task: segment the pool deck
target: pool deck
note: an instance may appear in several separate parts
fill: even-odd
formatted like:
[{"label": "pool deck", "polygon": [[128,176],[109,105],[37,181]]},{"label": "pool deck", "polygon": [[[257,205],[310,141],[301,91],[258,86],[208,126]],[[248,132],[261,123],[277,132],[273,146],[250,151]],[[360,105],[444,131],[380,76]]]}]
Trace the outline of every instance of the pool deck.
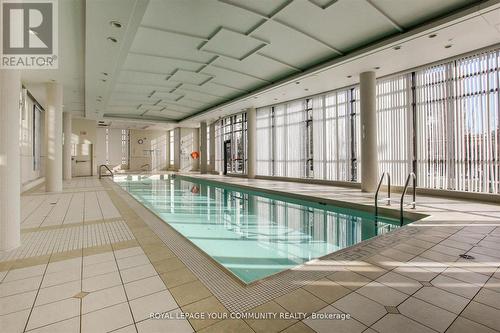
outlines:
[{"label": "pool deck", "polygon": [[[199,251],[185,242],[162,222],[107,179],[77,178],[65,183],[62,193],[45,193],[42,186],[22,195],[22,246],[14,251],[0,253],[0,326],[2,332],[193,332],[477,332],[500,332],[500,205],[430,196],[418,196],[416,213],[429,216],[408,226],[307,264],[251,287],[238,285]],[[190,177],[198,177],[235,185],[363,205],[373,205],[373,194],[363,193],[358,189],[333,186],[194,174]],[[185,320],[179,314],[198,312],[227,314],[241,311],[248,313],[278,314],[276,319],[260,320],[210,318]],[[321,314],[345,313],[352,317],[348,320],[332,320],[312,319]],[[149,318],[151,312],[167,312],[173,319],[155,320]],[[306,318],[278,318],[287,314],[305,314]],[[474,259],[462,259],[461,254],[469,254]]]}]

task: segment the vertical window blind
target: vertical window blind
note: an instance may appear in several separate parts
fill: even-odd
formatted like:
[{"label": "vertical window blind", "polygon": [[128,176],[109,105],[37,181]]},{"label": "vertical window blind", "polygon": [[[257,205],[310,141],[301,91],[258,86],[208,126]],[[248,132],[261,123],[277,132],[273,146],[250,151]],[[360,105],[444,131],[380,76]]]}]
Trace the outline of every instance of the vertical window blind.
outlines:
[{"label": "vertical window blind", "polygon": [[376,91],[377,124],[378,128],[377,135],[379,167],[379,178],[384,171],[390,173],[392,185],[404,185],[408,173],[411,172],[413,155],[411,138],[412,130],[411,74],[397,76],[382,80],[377,82]]},{"label": "vertical window blind", "polygon": [[[377,111],[379,172],[390,172],[393,184],[403,185],[408,173],[415,170],[419,187],[427,188],[488,193],[500,193],[500,117],[499,113],[500,51],[494,50],[417,70],[411,73],[385,78],[377,82]],[[345,181],[358,181],[361,175],[359,91],[358,86],[300,100],[257,109],[257,175]]]}]

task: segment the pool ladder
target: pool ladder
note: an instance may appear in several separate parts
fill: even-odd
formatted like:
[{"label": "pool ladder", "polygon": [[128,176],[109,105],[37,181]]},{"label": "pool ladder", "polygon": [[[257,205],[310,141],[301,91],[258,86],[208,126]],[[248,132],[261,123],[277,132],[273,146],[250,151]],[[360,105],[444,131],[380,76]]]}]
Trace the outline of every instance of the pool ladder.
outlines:
[{"label": "pool ladder", "polygon": [[[107,165],[103,164],[99,166],[99,179],[100,179],[104,176],[108,176],[113,177],[114,175],[112,171]],[[109,173],[109,174],[104,173],[103,175],[102,170],[103,166]]]},{"label": "pool ladder", "polygon": [[[410,208],[415,209],[416,207],[416,176],[414,172],[410,172],[407,177],[405,184],[401,197],[399,201],[400,205],[400,226],[402,226],[404,221],[404,206],[413,206]],[[378,216],[378,202],[386,202],[387,207],[391,205],[391,187],[390,174],[387,172],[383,172],[379,181],[375,195],[375,215],[376,223]],[[387,176],[387,182],[388,194],[387,198],[378,199],[380,189],[385,176]],[[411,202],[403,202],[410,183],[410,179],[414,180],[413,181],[413,193]]]}]

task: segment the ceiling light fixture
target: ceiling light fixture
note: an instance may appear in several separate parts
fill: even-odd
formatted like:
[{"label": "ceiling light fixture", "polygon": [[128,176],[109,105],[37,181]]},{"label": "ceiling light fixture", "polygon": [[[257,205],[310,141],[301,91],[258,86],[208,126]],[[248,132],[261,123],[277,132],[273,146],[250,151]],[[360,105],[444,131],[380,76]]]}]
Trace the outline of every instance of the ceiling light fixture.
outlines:
[{"label": "ceiling light fixture", "polygon": [[452,47],[454,45],[450,44],[448,44],[444,46],[444,48],[448,48],[447,49]]},{"label": "ceiling light fixture", "polygon": [[400,50],[402,47],[399,45],[396,46],[392,49],[396,50]]},{"label": "ceiling light fixture", "polygon": [[437,37],[437,34],[431,34],[427,37],[429,38],[433,38]]},{"label": "ceiling light fixture", "polygon": [[352,78],[352,75],[348,75],[347,78]]},{"label": "ceiling light fixture", "polygon": [[108,81],[105,79],[100,80],[103,82],[104,82]]},{"label": "ceiling light fixture", "polygon": [[110,21],[111,26],[115,27],[116,28],[121,28],[122,26],[122,24],[118,21]]},{"label": "ceiling light fixture", "polygon": [[103,72],[101,73],[105,76],[108,76],[108,73],[107,72]]},{"label": "ceiling light fixture", "polygon": [[300,81],[296,81],[295,84],[300,84]]},{"label": "ceiling light fixture", "polygon": [[379,70],[380,68],[381,67],[377,66],[373,68],[376,70]]},{"label": "ceiling light fixture", "polygon": [[307,88],[303,89],[306,91],[309,91],[309,89]]},{"label": "ceiling light fixture", "polygon": [[107,37],[107,41],[108,40],[114,43],[117,43],[117,39],[113,37]]}]

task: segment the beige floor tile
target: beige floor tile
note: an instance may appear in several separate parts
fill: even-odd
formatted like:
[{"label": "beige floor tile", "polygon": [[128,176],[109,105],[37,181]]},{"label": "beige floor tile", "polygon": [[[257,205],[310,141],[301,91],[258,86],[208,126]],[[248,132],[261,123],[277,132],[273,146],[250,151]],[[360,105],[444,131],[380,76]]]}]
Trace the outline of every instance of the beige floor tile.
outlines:
[{"label": "beige floor tile", "polygon": [[439,288],[461,296],[467,298],[471,299],[479,291],[480,287],[466,283],[462,281],[443,275],[439,275],[431,281],[431,284]]},{"label": "beige floor tile", "polygon": [[423,287],[412,296],[447,310],[456,314],[459,314],[466,306],[470,300],[461,296],[457,295],[435,287]]},{"label": "beige floor tile", "polygon": [[80,333],[80,317],[75,317],[70,319],[69,319],[49,325],[45,326],[29,331],[31,333]]},{"label": "beige floor tile", "polygon": [[37,296],[36,301],[36,306],[46,304],[57,301],[73,297],[73,296],[81,291],[81,281],[74,281],[72,282],[64,283],[62,284],[40,289]]},{"label": "beige floor tile", "polygon": [[133,325],[130,325],[120,328],[111,332],[115,333],[137,333],[136,327],[135,324],[131,324]]},{"label": "beige floor tile", "polygon": [[170,291],[177,302],[181,306],[183,306],[200,300],[208,297],[213,295],[200,281],[193,281],[195,282],[190,282],[170,289]]},{"label": "beige floor tile", "polygon": [[159,249],[154,251],[147,253],[148,257],[152,263],[175,257],[175,254],[169,249],[165,247],[156,247]]},{"label": "beige floor tile", "polygon": [[82,261],[81,257],[77,257],[79,258],[76,258],[65,260],[54,262],[50,262],[47,266],[46,274],[49,274],[63,271],[66,272],[71,272],[75,271],[77,272],[81,272]]},{"label": "beige floor tile", "polygon": [[2,332],[15,333],[19,333],[23,332],[31,310],[24,310],[0,316],[0,325]]},{"label": "beige floor tile", "polygon": [[350,271],[339,271],[327,276],[327,278],[351,290],[355,290],[363,286],[372,280],[360,274]]},{"label": "beige floor tile", "polygon": [[120,274],[124,283],[127,283],[145,278],[158,275],[157,274],[157,273],[153,266],[150,264],[145,264],[147,265],[143,265],[130,268],[123,270],[120,271]]},{"label": "beige floor tile", "polygon": [[490,333],[499,332],[485,326],[462,317],[458,317],[449,328],[446,332],[449,333],[472,333],[470,332],[479,333]]},{"label": "beige floor tile", "polygon": [[[484,286],[484,287],[489,289],[500,293],[500,275],[498,278],[494,277],[492,277],[488,280]],[[499,273],[500,271],[500,270],[498,271]]]},{"label": "beige floor tile", "polygon": [[114,254],[117,259],[123,259],[125,258],[144,254],[144,252],[141,247],[137,246],[135,247],[127,248],[114,251]]},{"label": "beige floor tile", "polygon": [[479,291],[479,293],[474,297],[474,301],[493,307],[500,309],[500,293],[497,292],[489,289],[483,288]]},{"label": "beige floor tile", "polygon": [[0,298],[0,315],[5,315],[13,312],[17,312],[22,310],[29,309],[33,306],[37,292],[36,290],[27,292],[13,295]]},{"label": "beige floor tile", "polygon": [[169,291],[165,290],[159,292],[130,301],[130,306],[132,310],[135,322],[140,321],[149,318],[151,313],[158,312],[168,312],[177,308],[178,306],[174,299]]},{"label": "beige floor tile", "polygon": [[425,302],[413,297],[411,297],[397,307],[400,313],[422,324],[440,332],[444,332],[450,325],[457,316],[458,315]]},{"label": "beige floor tile", "polygon": [[63,271],[55,272],[56,273],[45,274],[41,285],[42,288],[46,288],[48,287],[66,283],[69,282],[81,280],[81,273],[82,272],[74,270],[76,271],[71,271],[67,272]]},{"label": "beige floor tile", "polygon": [[465,269],[454,267],[450,267],[443,271],[442,274],[456,279],[465,282],[472,284],[475,284],[480,286],[484,285],[489,278],[488,276],[470,271]]},{"label": "beige floor tile", "polygon": [[116,305],[86,314],[82,316],[81,325],[81,333],[93,333],[108,332],[134,323],[133,322],[129,307],[127,303],[122,303],[117,305]]},{"label": "beige floor tile", "polygon": [[296,323],[282,331],[282,333],[315,333],[315,331],[311,328],[305,324],[301,321]]},{"label": "beige floor tile", "polygon": [[14,281],[2,283],[0,285],[0,297],[2,297],[16,294],[34,290],[38,289],[42,280],[42,276],[35,276],[37,277],[32,277]]},{"label": "beige floor tile", "polygon": [[[338,319],[322,319],[309,317],[302,322],[318,333],[329,333],[333,332],[338,333],[355,333],[364,331],[367,327],[353,318],[344,320]],[[343,312],[329,305],[317,312],[323,314],[343,314]]]},{"label": "beige floor tile", "polygon": [[150,262],[148,258],[145,254],[140,254],[134,256],[126,257],[121,259],[117,259],[117,263],[119,268],[119,270],[123,270],[129,268],[150,264]]},{"label": "beige floor tile", "polygon": [[85,266],[102,263],[105,262],[113,261],[116,259],[115,258],[112,251],[107,251],[107,252],[85,256],[83,258],[83,265]]},{"label": "beige floor tile", "polygon": [[440,273],[438,272],[433,272],[419,267],[413,266],[412,267],[410,263],[409,265],[403,266],[398,267],[393,270],[393,272],[407,277],[417,281],[430,281],[434,278]]},{"label": "beige floor tile", "polygon": [[187,268],[179,269],[160,274],[160,276],[168,288],[172,288],[186,283],[196,281],[197,277]]},{"label": "beige floor tile", "polygon": [[71,298],[35,307],[33,309],[30,316],[27,327],[27,330],[29,330],[67,319],[80,315],[80,301],[77,299]]},{"label": "beige floor tile", "polygon": [[110,306],[118,304],[127,301],[124,290],[122,285],[117,286],[93,292],[91,292],[82,299],[82,313],[84,314]]},{"label": "beige floor tile", "polygon": [[369,326],[373,324],[387,313],[385,307],[376,302],[356,293],[352,293],[339,300],[332,304],[333,307],[345,313],[348,313],[357,320],[366,325]]},{"label": "beige floor tile", "polygon": [[94,276],[100,275],[116,271],[118,270],[118,268],[115,262],[116,261],[105,261],[107,262],[102,262],[94,264],[86,265],[83,268],[83,278],[88,278]]},{"label": "beige floor tile", "polygon": [[153,265],[159,274],[168,272],[176,270],[183,268],[185,268],[185,266],[182,262],[182,261],[175,257],[173,258],[165,259],[160,261],[154,262]]},{"label": "beige floor tile", "polygon": [[387,286],[400,291],[407,294],[411,295],[412,294],[422,287],[422,286],[419,282],[412,279],[396,273],[394,273],[391,271],[378,278],[376,281],[386,285]]},{"label": "beige floor tile", "polygon": [[85,247],[82,251],[83,256],[91,256],[103,253],[112,253],[112,248],[111,244],[106,244],[104,245],[86,248]]},{"label": "beige floor tile", "polygon": [[208,327],[202,329],[198,332],[209,333],[216,333],[220,332],[229,333],[254,333],[254,331],[242,320],[227,319],[218,322]]},{"label": "beige floor tile", "polygon": [[328,304],[323,301],[317,297],[303,289],[298,289],[283,296],[276,298],[274,301],[290,312],[294,313],[299,312],[305,313],[309,314],[318,310],[325,307]]},{"label": "beige floor tile", "polygon": [[329,279],[325,278],[320,280],[310,282],[307,286],[303,287],[303,288],[319,298],[329,304],[334,302],[339,299],[348,294],[352,291]]},{"label": "beige floor tile", "polygon": [[124,285],[127,295],[128,299],[130,300],[147,295],[158,292],[158,291],[165,290],[166,288],[162,280],[159,276],[154,276],[147,278],[128,283]]},{"label": "beige floor tile", "polygon": [[246,323],[257,333],[266,333],[279,332],[297,322],[297,320],[289,319],[284,319],[278,315],[281,313],[288,313],[288,311],[275,302],[271,301],[257,307],[247,312],[252,313],[266,314],[270,313],[277,314],[276,318],[274,319],[261,320],[257,319],[245,319]]},{"label": "beige floor tile", "polygon": [[356,292],[373,300],[385,306],[396,306],[403,302],[408,296],[408,295],[375,281],[374,281],[358,289]]},{"label": "beige floor tile", "polygon": [[190,313],[203,313],[208,317],[204,319],[189,319],[190,323],[193,327],[197,331],[203,328],[210,326],[219,321],[220,321],[220,316],[213,319],[208,318],[209,313],[215,313],[219,314],[228,313],[227,309],[214,297],[212,296],[182,307],[182,311]]},{"label": "beige floor tile", "polygon": [[435,331],[412,320],[400,314],[388,314],[372,326],[372,328],[381,333],[393,333],[397,332],[414,333],[435,333]]},{"label": "beige floor tile", "polygon": [[[139,333],[161,333],[165,332],[180,333],[185,333],[194,332],[194,330],[186,319],[147,319],[137,323],[137,329]],[[182,312],[178,309],[169,312],[168,314],[174,318]]]},{"label": "beige floor tile", "polygon": [[91,292],[99,290],[108,288],[122,284],[119,272],[117,270],[112,272],[100,275],[93,276],[82,280],[82,290],[87,292]]},{"label": "beige floor tile", "polygon": [[495,330],[500,331],[500,310],[483,304],[472,301],[465,309],[462,313],[461,316],[476,322],[484,325]]},{"label": "beige floor tile", "polygon": [[7,274],[2,282],[9,282],[22,279],[43,275],[46,267],[48,265],[44,264],[41,264],[43,265],[39,265],[10,270]]}]

